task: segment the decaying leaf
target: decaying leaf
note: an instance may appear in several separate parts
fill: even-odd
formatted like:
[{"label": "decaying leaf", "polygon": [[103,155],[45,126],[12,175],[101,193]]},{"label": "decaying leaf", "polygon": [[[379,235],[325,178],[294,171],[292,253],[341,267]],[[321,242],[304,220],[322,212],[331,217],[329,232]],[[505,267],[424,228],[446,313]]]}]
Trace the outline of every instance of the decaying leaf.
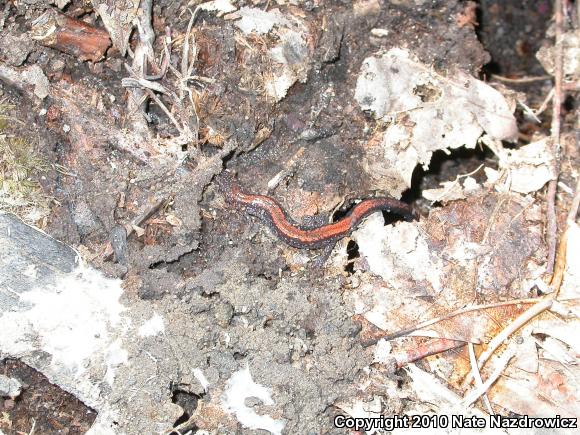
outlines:
[{"label": "decaying leaf", "polygon": [[549,180],[553,179],[553,157],[549,148],[550,141],[548,137],[513,150],[503,150],[502,156],[500,156],[500,168],[508,170],[510,176],[508,181],[510,190],[521,193],[530,193],[541,189]]},{"label": "decaying leaf", "polygon": [[[553,179],[554,168],[553,163],[553,156],[549,148],[550,138],[544,138],[516,149],[508,149],[500,148],[495,150],[499,157],[499,171],[488,167],[483,168],[488,179],[484,186],[492,186],[501,179],[504,184],[495,187],[502,191],[512,191],[527,194],[540,190],[549,180]],[[423,197],[431,201],[443,203],[464,198],[471,195],[477,195],[481,187],[469,174],[459,176],[455,181],[441,182],[441,188],[429,189],[422,192]]]},{"label": "decaying leaf", "polygon": [[385,227],[382,215],[374,214],[354,234],[354,238],[359,246],[360,254],[368,261],[369,270],[391,284],[396,289],[408,288],[409,281],[424,282],[434,294],[442,291],[441,280],[441,273],[443,266],[440,259],[434,256],[430,250],[425,236],[414,223],[401,223],[397,225]]},{"label": "decaying leaf", "polygon": [[[540,353],[537,362],[537,369],[532,371],[521,369],[516,363],[509,366],[504,374],[488,394],[493,403],[518,414],[551,417],[558,415],[565,417],[577,417],[580,413],[580,406],[577,400],[579,393],[577,380],[580,373],[577,351],[566,348],[565,342],[560,342],[560,348],[567,353],[571,361],[555,360],[553,354],[548,357],[546,350],[554,339],[549,336],[550,332],[549,328],[553,321],[546,322],[546,316],[525,329],[537,331],[542,331],[538,337],[543,336],[544,338],[536,339]],[[566,329],[569,335],[576,331],[579,325],[568,324],[560,321],[560,329]],[[540,328],[544,324],[548,329]]]},{"label": "decaying leaf", "polygon": [[[277,8],[267,12],[256,8],[243,7],[237,13],[241,18],[234,24],[246,35],[254,34],[267,38],[271,38],[276,41],[272,48],[267,49],[265,53],[260,53],[264,48],[258,47],[250,49],[251,55],[266,55],[266,65],[269,69],[264,72],[264,89],[267,95],[278,101],[285,97],[288,90],[296,81],[305,82],[310,68],[309,62],[311,53],[307,41],[309,33],[304,20],[289,14],[282,14]],[[248,74],[256,74],[256,71],[249,71]],[[265,58],[260,61],[264,63]]]},{"label": "decaying leaf", "polygon": [[216,12],[217,17],[220,17],[225,14],[233,12],[237,10],[237,7],[232,4],[229,0],[211,0],[213,1],[202,2],[198,7],[203,10],[210,12]]},{"label": "decaying leaf", "polygon": [[[565,33],[562,38],[563,60],[563,71],[565,75],[576,75],[580,74],[580,39],[576,32],[570,31],[572,32]],[[546,71],[553,75],[554,73],[554,61],[556,49],[556,46],[541,47],[536,56]]]},{"label": "decaying leaf", "polygon": [[240,20],[236,22],[236,26],[243,32],[247,34],[254,32],[257,34],[266,34],[276,27],[280,27],[284,26],[288,27],[292,25],[290,21],[281,13],[279,9],[275,9],[268,11],[256,8],[242,7],[238,13]]},{"label": "decaying leaf", "polygon": [[[372,216],[352,235],[358,244],[361,260],[354,269],[360,268],[359,285],[346,296],[358,315],[388,336],[400,331],[428,337],[484,344],[529,307],[525,304],[502,304],[457,312],[465,307],[477,305],[475,301],[483,299],[487,303],[499,301],[502,295],[525,298],[532,283],[528,280],[541,274],[541,258],[536,257],[541,244],[542,227],[536,217],[537,205],[515,194],[505,193],[485,193],[437,210],[421,223],[401,223],[385,226],[381,215]],[[467,357],[448,359],[448,366],[455,369],[445,377],[457,386],[470,370]],[[396,344],[396,352],[402,352],[418,345],[413,342]],[[416,330],[419,324],[432,319],[440,320]],[[369,271],[378,278],[371,278],[364,270]],[[372,332],[364,331],[362,336],[371,336]]]},{"label": "decaying leaf", "polygon": [[41,100],[47,97],[51,92],[51,84],[40,66],[36,65],[27,66],[20,69],[14,69],[0,64],[0,75],[3,79],[5,81],[9,83],[18,83],[24,86],[33,88],[33,94]]},{"label": "decaying leaf", "polygon": [[[430,407],[430,409],[438,414],[455,415],[463,415],[467,417],[475,416],[482,417],[486,415],[479,410],[474,408],[470,409],[460,405],[460,397],[440,381],[436,376],[421,369],[411,363],[407,370],[413,381],[413,388],[419,398],[425,406]],[[421,413],[426,412],[422,408]]]},{"label": "decaying leaf", "polygon": [[463,146],[473,148],[484,131],[493,138],[501,140],[513,140],[517,135],[516,123],[507,101],[497,90],[459,70],[447,77],[438,74],[427,66],[414,59],[408,51],[396,47],[384,54],[367,58],[363,63],[357,83],[355,97],[363,110],[371,112],[374,117],[388,123],[386,129],[370,142],[365,160],[368,173],[373,174],[378,185],[394,195],[398,195],[411,185],[412,172],[418,163],[428,168],[433,151],[453,149]]},{"label": "decaying leaf", "polygon": [[474,178],[467,176],[461,181],[459,178],[454,181],[441,182],[442,188],[424,190],[421,195],[427,199],[434,202],[447,202],[460,199],[465,199],[468,195],[477,193],[481,188]]}]

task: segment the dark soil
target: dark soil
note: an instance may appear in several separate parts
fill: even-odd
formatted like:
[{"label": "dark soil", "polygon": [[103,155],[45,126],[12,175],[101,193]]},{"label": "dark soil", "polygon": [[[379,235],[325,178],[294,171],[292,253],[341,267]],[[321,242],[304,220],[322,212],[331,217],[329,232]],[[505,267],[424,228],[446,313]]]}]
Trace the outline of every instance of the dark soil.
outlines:
[{"label": "dark soil", "polygon": [[7,359],[0,361],[0,373],[20,381],[23,385],[23,390],[19,396],[13,399],[9,398],[0,399],[0,429],[6,434],[34,433],[39,434],[63,434],[78,435],[86,433],[96,418],[96,413],[73,396],[53,384],[43,375],[18,360]]}]

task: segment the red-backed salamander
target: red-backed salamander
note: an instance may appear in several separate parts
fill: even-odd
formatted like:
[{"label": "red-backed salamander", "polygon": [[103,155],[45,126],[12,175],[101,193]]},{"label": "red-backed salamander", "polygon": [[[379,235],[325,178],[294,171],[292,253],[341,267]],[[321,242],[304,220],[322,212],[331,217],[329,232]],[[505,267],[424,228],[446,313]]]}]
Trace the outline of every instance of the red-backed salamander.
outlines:
[{"label": "red-backed salamander", "polygon": [[268,196],[243,193],[239,186],[231,176],[227,175],[218,182],[228,202],[245,208],[248,214],[255,216],[267,224],[278,237],[289,245],[300,249],[319,249],[333,245],[339,240],[351,234],[365,217],[379,210],[395,213],[409,219],[416,219],[417,217],[410,205],[392,198],[380,197],[363,200],[354,206],[345,217],[336,222],[313,228],[307,228],[296,223],[287,215],[277,201]]}]

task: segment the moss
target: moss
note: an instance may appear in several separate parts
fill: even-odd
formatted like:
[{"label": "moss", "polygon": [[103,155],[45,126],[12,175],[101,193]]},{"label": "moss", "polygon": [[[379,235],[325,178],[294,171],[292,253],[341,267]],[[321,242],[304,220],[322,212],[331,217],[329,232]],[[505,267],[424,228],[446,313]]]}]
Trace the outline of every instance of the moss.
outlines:
[{"label": "moss", "polygon": [[0,211],[7,211],[15,213],[29,223],[37,223],[49,213],[49,202],[36,179],[50,167],[35,151],[33,145],[25,138],[15,134],[16,125],[21,122],[7,115],[12,107],[0,100]]}]

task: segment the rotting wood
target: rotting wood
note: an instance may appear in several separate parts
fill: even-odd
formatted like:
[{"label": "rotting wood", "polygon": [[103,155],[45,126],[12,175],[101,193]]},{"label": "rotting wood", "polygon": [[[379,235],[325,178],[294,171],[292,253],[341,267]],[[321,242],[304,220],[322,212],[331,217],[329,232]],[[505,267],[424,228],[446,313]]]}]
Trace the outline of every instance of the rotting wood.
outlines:
[{"label": "rotting wood", "polygon": [[49,9],[32,23],[32,38],[36,40],[41,44],[47,47],[53,48],[76,57],[83,61],[88,60],[92,62],[96,62],[104,58],[106,52],[111,45],[111,41],[106,30],[94,27],[78,19],[72,18],[53,9]]}]

